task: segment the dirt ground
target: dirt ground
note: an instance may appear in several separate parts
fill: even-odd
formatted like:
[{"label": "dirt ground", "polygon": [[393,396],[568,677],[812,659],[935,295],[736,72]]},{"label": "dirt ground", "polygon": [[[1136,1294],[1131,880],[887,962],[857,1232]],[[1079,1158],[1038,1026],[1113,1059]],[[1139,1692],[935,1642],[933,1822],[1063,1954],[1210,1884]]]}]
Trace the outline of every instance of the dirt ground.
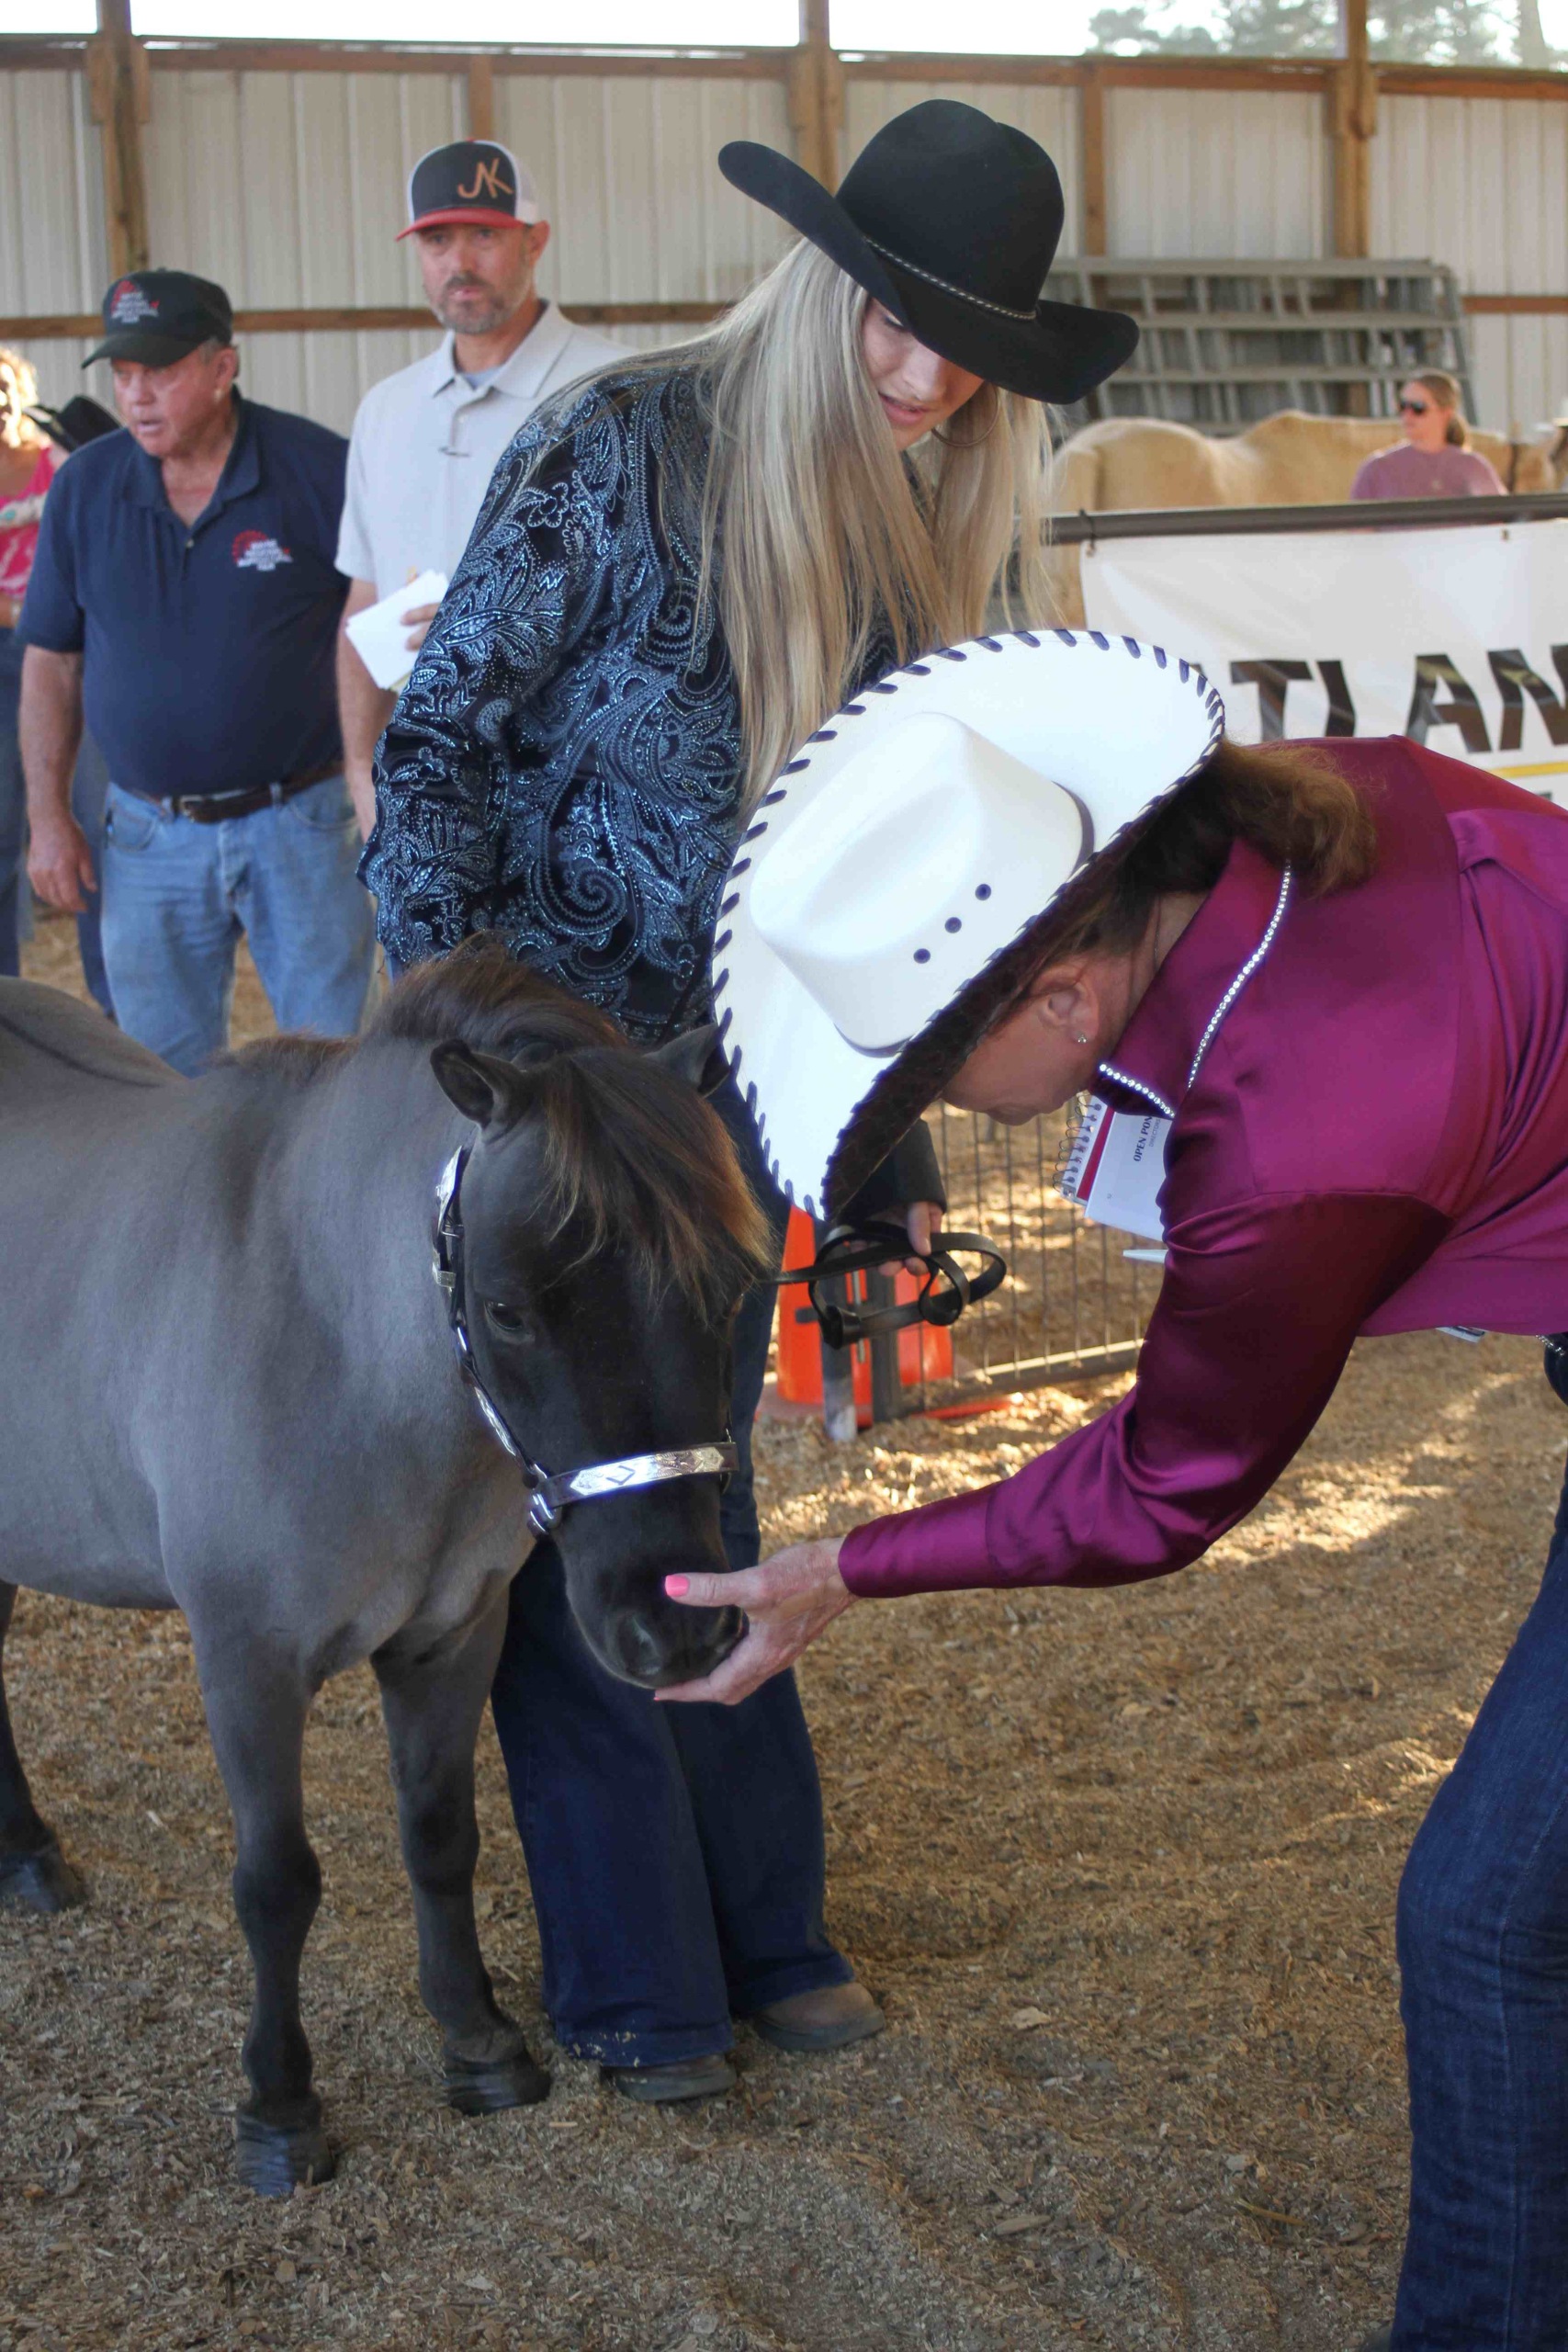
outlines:
[{"label": "dirt ground", "polygon": [[[493,1738],[481,1746],[481,1915],[490,1964],[556,2078],[545,2105],[491,2121],[462,2122],[438,2103],[435,2034],[421,2011],[377,1704],[367,1671],[327,1687],[308,1747],[309,1811],[328,1887],[306,1961],[307,2014],[340,2164],[335,2181],[274,2206],[231,2185],[228,2154],[249,1969],[227,1899],[230,1835],[181,1622],[21,1599],[7,1658],[17,1728],[41,1802],[92,1884],[91,1907],[55,1921],[0,1913],[0,2352],[244,2345],[625,2352],[1072,2352],[1080,2346],[1346,2352],[1392,2310],[1407,2165],[1391,1919],[1401,1856],[1534,1593],[1565,1436],[1531,1342],[1423,1337],[1363,1345],[1315,1437],[1264,1506],[1195,1570],[1139,1590],[929,1600],[852,1611],[804,1665],[829,1809],[830,1924],[889,2014],[883,2039],[838,2059],[783,2058],[740,2028],[735,2095],[675,2111],[634,2109],[556,2050],[537,2006],[537,1942]],[[1004,1474],[1119,1392],[1107,1382],[952,1425],[913,1420],[832,1449],[813,1426],[770,1425],[759,1436],[765,1534],[775,1543]],[[44,927],[31,968],[68,977],[61,927]]]}]

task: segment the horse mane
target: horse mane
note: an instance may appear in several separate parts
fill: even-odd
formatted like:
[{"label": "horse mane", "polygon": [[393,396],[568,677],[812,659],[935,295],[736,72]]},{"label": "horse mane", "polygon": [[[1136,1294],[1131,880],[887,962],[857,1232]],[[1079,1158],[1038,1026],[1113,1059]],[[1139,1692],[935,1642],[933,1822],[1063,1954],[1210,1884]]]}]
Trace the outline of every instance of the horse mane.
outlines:
[{"label": "horse mane", "polygon": [[394,985],[356,1041],[282,1037],[243,1048],[231,1058],[240,1068],[272,1070],[305,1083],[384,1039],[430,1047],[451,1041],[526,1068],[530,1078],[529,1114],[538,1119],[543,1135],[541,1208],[555,1240],[572,1227],[578,1263],[607,1249],[630,1258],[651,1293],[672,1284],[698,1303],[713,1296],[722,1257],[750,1277],[773,1271],[772,1236],[721,1121],[701,1096],[634,1047],[610,1015],[578,1001],[513,958],[494,934],[479,933],[442,958],[414,967]]}]

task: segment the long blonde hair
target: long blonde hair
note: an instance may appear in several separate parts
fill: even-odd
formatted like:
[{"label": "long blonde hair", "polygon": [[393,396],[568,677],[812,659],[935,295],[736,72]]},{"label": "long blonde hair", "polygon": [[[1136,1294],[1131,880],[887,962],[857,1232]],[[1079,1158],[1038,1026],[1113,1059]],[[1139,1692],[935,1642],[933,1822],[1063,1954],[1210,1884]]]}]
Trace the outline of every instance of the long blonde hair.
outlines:
[{"label": "long blonde hair", "polygon": [[985,383],[944,429],[901,459],[864,364],[861,328],[868,296],[828,257],[801,241],[713,327],[680,345],[630,360],[633,374],[648,379],[686,370],[699,377],[712,427],[704,476],[692,488],[699,502],[701,560],[698,614],[716,612],[737,680],[745,758],[743,805],[749,810],[800,743],[848,698],[862,676],[875,634],[886,631],[899,663],[984,630],[998,612],[1010,627],[1046,619],[1054,610],[1043,563],[1049,511],[1050,422],[1043,405]]},{"label": "long blonde hair", "polygon": [[38,382],[35,371],[26,358],[9,346],[0,346],[0,442],[16,449],[41,446],[42,435],[25,412],[38,401]]}]

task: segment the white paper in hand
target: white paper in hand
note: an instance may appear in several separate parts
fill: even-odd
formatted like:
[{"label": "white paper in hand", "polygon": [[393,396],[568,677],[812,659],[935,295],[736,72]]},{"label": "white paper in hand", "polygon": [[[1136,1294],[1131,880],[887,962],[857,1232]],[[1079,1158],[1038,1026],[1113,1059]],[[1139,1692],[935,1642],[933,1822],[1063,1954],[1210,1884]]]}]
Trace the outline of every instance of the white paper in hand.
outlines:
[{"label": "white paper in hand", "polygon": [[426,569],[409,583],[350,617],[345,626],[347,635],[376,684],[386,691],[399,689],[411,673],[417,655],[410,651],[406,641],[411,628],[402,616],[416,606],[439,604],[449,584],[446,574]]}]

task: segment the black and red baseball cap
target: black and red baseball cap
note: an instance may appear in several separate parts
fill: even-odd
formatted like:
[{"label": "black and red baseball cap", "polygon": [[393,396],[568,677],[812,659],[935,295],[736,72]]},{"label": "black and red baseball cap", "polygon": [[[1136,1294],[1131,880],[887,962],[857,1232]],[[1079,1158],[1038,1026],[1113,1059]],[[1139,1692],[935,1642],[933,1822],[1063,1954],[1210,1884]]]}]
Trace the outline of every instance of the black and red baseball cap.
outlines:
[{"label": "black and red baseball cap", "polygon": [[209,340],[228,345],[233,338],[233,317],[228,295],[220,286],[184,271],[146,268],[124,276],[111,284],[101,303],[105,339],[83,361],[84,368],[99,359],[131,362],[155,368],[175,364]]},{"label": "black and red baseball cap", "polygon": [[409,180],[409,225],[399,233],[400,240],[429,227],[461,224],[502,225],[537,222],[542,216],[533,178],[507,148],[491,140],[468,138],[428,152],[416,164]]}]

